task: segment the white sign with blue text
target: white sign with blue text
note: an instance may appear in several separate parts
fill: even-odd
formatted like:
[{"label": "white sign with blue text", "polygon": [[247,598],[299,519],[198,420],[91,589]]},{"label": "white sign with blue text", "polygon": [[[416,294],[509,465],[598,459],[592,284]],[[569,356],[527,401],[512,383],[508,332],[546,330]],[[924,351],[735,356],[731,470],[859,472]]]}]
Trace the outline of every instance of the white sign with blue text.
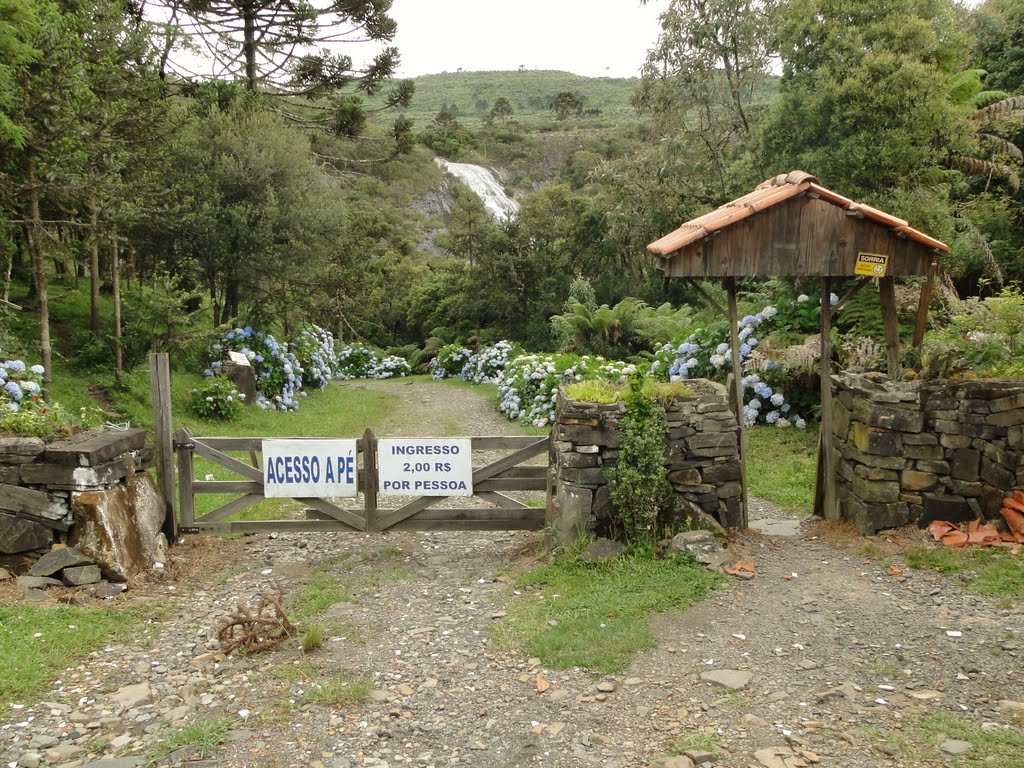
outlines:
[{"label": "white sign with blue text", "polygon": [[378,440],[379,494],[384,495],[473,496],[471,440],[466,438],[390,438]]},{"label": "white sign with blue text", "polygon": [[357,493],[357,448],[355,439],[329,440],[310,439],[306,440],[262,440],[264,467],[264,496],[270,498],[288,497],[301,498],[355,497]]}]

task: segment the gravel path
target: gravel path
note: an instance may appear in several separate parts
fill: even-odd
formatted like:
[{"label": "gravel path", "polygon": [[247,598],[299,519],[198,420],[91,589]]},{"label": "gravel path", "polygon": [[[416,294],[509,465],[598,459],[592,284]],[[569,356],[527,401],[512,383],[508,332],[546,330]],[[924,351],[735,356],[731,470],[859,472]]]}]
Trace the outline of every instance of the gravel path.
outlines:
[{"label": "gravel path", "polygon": [[[172,616],[141,630],[131,642],[114,644],[62,675],[43,704],[27,702],[0,727],[0,757],[6,765],[122,768],[142,764],[169,736],[193,721],[231,724],[224,744],[201,758],[193,747],[179,750],[157,762],[173,765],[349,768],[569,766],[646,766],[680,738],[697,751],[712,743],[717,754],[704,766],[786,768],[815,764],[850,767],[947,765],[962,744],[947,739],[945,753],[914,748],[924,739],[943,739],[934,726],[940,715],[993,729],[1021,726],[1024,677],[1019,645],[1024,623],[1020,607],[973,595],[936,574],[890,568],[890,562],[865,558],[860,542],[811,522],[801,522],[796,536],[747,535],[730,546],[757,565],[754,579],[733,581],[700,605],[652,618],[660,645],[638,656],[623,674],[599,680],[582,670],[548,671],[536,660],[495,648],[490,631],[511,599],[510,578],[542,557],[535,533],[279,534],[230,541],[192,537],[176,550],[167,581],[148,584],[126,599],[170,601]],[[215,623],[240,601],[280,585],[291,594],[314,579],[336,579],[351,595],[317,617],[330,635],[321,650],[303,655],[295,642],[273,653],[225,658],[218,651]],[[473,390],[441,385],[372,383],[397,393],[407,405],[430,404],[417,435],[452,424],[482,435],[514,432]],[[355,707],[308,700],[329,683],[363,678],[373,686],[368,701]],[[180,576],[189,562],[208,563],[204,579],[189,582]],[[751,517],[777,519],[784,515],[757,501]],[[552,683],[548,692],[537,694],[536,673]]]}]

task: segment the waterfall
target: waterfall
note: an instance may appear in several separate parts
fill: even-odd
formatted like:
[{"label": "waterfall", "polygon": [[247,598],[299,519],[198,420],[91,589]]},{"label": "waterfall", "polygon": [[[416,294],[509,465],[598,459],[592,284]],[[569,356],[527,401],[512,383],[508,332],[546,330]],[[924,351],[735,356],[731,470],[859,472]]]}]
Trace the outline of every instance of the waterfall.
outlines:
[{"label": "waterfall", "polygon": [[483,202],[487,209],[496,220],[501,221],[511,217],[519,211],[519,203],[508,196],[492,173],[487,169],[474,164],[449,162],[440,158],[435,158],[435,162],[446,172],[452,174],[473,191]]}]

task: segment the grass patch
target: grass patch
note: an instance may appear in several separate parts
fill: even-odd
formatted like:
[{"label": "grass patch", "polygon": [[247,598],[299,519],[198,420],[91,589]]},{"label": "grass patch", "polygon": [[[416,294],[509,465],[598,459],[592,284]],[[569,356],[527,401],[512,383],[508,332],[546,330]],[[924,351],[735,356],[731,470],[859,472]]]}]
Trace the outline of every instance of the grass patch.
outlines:
[{"label": "grass patch", "polygon": [[150,756],[152,760],[157,760],[176,751],[187,749],[194,755],[204,758],[211,754],[225,739],[231,730],[232,720],[228,718],[216,718],[208,720],[204,719],[182,728],[157,744]]},{"label": "grass patch", "polygon": [[[609,404],[624,401],[629,389],[628,385],[618,385],[602,380],[587,380],[568,385],[565,389],[567,397],[575,401],[602,404]],[[643,383],[642,392],[645,397],[661,402],[666,402],[681,397],[691,397],[694,393],[691,387],[682,382],[661,382],[646,378]]]},{"label": "grass patch", "polygon": [[677,739],[670,744],[667,750],[667,754],[674,756],[682,755],[687,751],[693,750],[717,753],[717,738],[711,735],[700,733],[689,733]]},{"label": "grass patch", "polygon": [[600,674],[623,670],[636,652],[655,647],[655,638],[644,622],[649,613],[684,607],[697,601],[722,580],[687,558],[656,559],[644,554],[589,563],[564,555],[519,577],[514,585],[524,593],[510,602],[507,615],[496,628],[500,642],[507,647],[518,647],[541,659],[546,666],[556,669],[583,667]]},{"label": "grass patch", "polygon": [[311,579],[290,602],[289,607],[290,618],[294,621],[301,622],[318,614],[335,604],[345,602],[354,602],[354,596],[345,589],[339,580],[319,574]]},{"label": "grass patch", "polygon": [[66,606],[47,608],[17,605],[0,608],[0,657],[4,660],[0,667],[0,711],[7,711],[11,703],[34,703],[49,687],[52,681],[65,669],[107,643],[129,637],[143,617],[141,613],[120,610],[81,608]]},{"label": "grass patch", "polygon": [[303,652],[308,653],[320,649],[325,641],[325,631],[323,627],[319,625],[312,625],[305,630],[300,642],[300,646]]},{"label": "grass patch", "polygon": [[749,493],[788,511],[809,515],[813,510],[817,462],[817,448],[818,436],[816,431],[791,428],[782,429],[766,425],[759,425],[746,430],[747,454],[747,477]]},{"label": "grass patch", "polygon": [[966,588],[974,593],[1010,598],[1018,601],[1024,599],[1024,558],[1010,554],[1005,548],[999,547],[984,548],[978,547],[955,550],[943,547],[920,547],[905,550],[904,555],[907,563],[910,567],[923,570],[934,570],[946,575],[967,571],[974,573],[976,577],[966,582]]},{"label": "grass patch", "polygon": [[956,714],[943,711],[935,711],[923,717],[911,727],[929,747],[933,757],[939,754],[938,747],[945,738],[968,741],[973,748],[963,761],[955,761],[956,765],[983,764],[989,768],[1019,768],[1024,752],[1024,732],[1014,728],[995,727],[984,727]]},{"label": "grass patch", "polygon": [[354,706],[363,703],[368,697],[373,688],[372,682],[367,677],[343,675],[339,677],[332,678],[315,682],[308,687],[303,698],[304,703],[314,703],[332,706]]}]

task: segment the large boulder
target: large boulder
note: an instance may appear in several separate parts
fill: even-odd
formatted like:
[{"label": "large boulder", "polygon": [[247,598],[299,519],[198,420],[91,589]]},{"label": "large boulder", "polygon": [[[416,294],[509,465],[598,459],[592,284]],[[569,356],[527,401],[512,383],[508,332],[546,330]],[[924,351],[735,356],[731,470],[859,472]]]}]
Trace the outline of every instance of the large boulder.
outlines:
[{"label": "large boulder", "polygon": [[166,558],[167,542],[161,530],[164,520],[164,504],[153,480],[147,473],[139,473],[129,478],[126,485],[119,484],[109,489],[72,493],[72,511],[74,522],[68,543],[95,561],[100,567],[105,577],[113,581],[126,581],[131,577],[151,569],[156,562],[162,562]]}]

